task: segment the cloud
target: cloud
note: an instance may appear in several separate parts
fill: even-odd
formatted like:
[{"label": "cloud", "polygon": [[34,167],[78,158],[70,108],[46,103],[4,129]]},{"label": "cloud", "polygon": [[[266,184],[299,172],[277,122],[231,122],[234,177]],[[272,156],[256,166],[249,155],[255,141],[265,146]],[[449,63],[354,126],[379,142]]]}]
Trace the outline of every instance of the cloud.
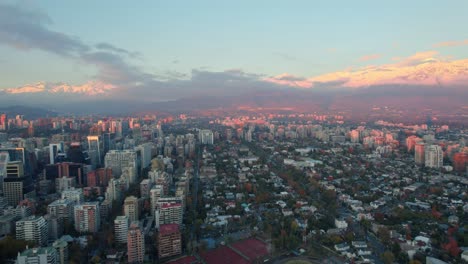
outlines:
[{"label": "cloud", "polygon": [[302,77],[295,76],[291,74],[287,73],[285,73],[272,77],[268,77],[264,79],[264,81],[276,84],[276,85],[280,85],[287,86],[305,88],[309,88],[313,86],[313,82],[312,81]]},{"label": "cloud", "polygon": [[425,52],[420,52],[406,58],[402,58],[394,59],[395,63],[376,66],[369,66],[354,70],[350,69],[307,78],[295,76],[288,74],[283,74],[276,76],[264,78],[265,81],[280,85],[286,85],[291,87],[304,88],[357,88],[381,85],[456,85],[465,84],[468,79],[468,59],[458,60],[452,60],[439,56],[436,51],[427,51]]},{"label": "cloud", "polygon": [[371,55],[366,55],[361,57],[359,60],[360,61],[368,61],[377,59],[381,57],[381,55],[379,54],[369,54]]},{"label": "cloud", "polygon": [[100,50],[110,51],[113,52],[126,55],[133,58],[136,58],[141,56],[139,52],[132,52],[125,49],[116,47],[111,44],[102,42],[95,45],[96,48]]},{"label": "cloud", "polygon": [[95,66],[98,71],[93,81],[107,84],[124,89],[130,88],[139,82],[152,81],[153,76],[144,72],[127,61],[126,57],[134,58],[140,55],[136,52],[131,52],[125,49],[106,43],[102,42],[96,45],[90,45],[73,36],[51,30],[49,27],[52,21],[48,16],[35,10],[31,11],[25,9],[18,6],[4,4],[0,4],[0,44],[4,44],[22,50],[37,49],[64,57],[72,60],[76,62],[83,63]]},{"label": "cloud", "polygon": [[33,49],[39,49],[64,56],[71,56],[76,53],[89,51],[89,47],[79,40],[78,38],[54,31],[48,29],[47,26],[51,23],[51,19],[46,15],[38,12],[21,9],[15,6],[0,4],[0,42],[17,48],[26,50]]},{"label": "cloud", "polygon": [[463,46],[468,45],[468,39],[460,41],[447,41],[434,44],[433,47],[437,48],[440,47],[448,47]]}]

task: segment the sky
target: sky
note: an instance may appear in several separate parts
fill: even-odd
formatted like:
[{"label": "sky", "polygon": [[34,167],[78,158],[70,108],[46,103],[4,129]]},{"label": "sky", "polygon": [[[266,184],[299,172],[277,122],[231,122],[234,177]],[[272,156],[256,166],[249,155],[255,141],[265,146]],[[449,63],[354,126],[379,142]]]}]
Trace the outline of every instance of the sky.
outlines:
[{"label": "sky", "polygon": [[315,88],[332,89],[337,87],[356,88],[372,85],[391,84],[430,85],[434,84],[457,85],[468,80],[468,15],[468,0],[440,1],[202,1],[48,1],[18,1],[0,0],[0,89],[9,94],[51,93],[68,92],[94,96],[99,95],[140,98],[145,99],[146,94],[158,95],[158,100],[168,100],[199,93],[230,93],[252,89],[287,88]]}]

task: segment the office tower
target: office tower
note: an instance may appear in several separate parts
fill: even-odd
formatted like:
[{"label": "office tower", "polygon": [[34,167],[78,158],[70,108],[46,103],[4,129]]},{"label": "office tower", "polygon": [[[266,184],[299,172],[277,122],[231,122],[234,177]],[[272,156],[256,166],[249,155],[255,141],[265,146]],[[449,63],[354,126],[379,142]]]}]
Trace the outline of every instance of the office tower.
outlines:
[{"label": "office tower", "polygon": [[158,199],[164,195],[163,187],[160,185],[156,185],[151,188],[150,193],[151,211],[151,215],[154,215],[158,205]]},{"label": "office tower", "polygon": [[116,150],[111,150],[106,154],[105,159],[105,167],[107,168],[111,168],[114,175],[115,176],[120,176],[122,173],[122,169],[125,167],[129,167],[135,170],[135,174],[136,173],[137,167],[137,156],[135,151],[127,150],[118,151]]},{"label": "office tower", "polygon": [[102,163],[103,149],[101,138],[100,136],[89,136],[87,137],[88,143],[88,155],[90,159],[90,163],[95,167],[99,167]]},{"label": "office tower", "polygon": [[60,153],[63,154],[64,154],[64,144],[62,141],[61,143],[49,144],[49,163],[51,164],[55,164],[57,158]]},{"label": "office tower", "polygon": [[181,203],[158,203],[158,208],[157,208],[159,216],[159,223],[160,225],[169,224],[182,224],[183,216],[183,208]]},{"label": "office tower", "polygon": [[140,168],[142,169],[147,167],[151,165],[152,153],[152,149],[153,145],[150,143],[145,143],[135,147],[135,151],[140,151],[141,159],[140,158],[141,163]]},{"label": "office tower", "polygon": [[89,164],[89,159],[85,154],[82,147],[80,142],[72,142],[69,147],[66,154],[68,161],[74,163]]},{"label": "office tower", "polygon": [[430,145],[425,148],[425,165],[426,167],[435,168],[439,168],[443,166],[443,152],[441,147],[437,145]]},{"label": "office tower", "polygon": [[114,150],[116,146],[115,145],[115,134],[113,133],[104,133],[103,135],[102,133],[103,145],[103,155],[104,155],[110,150]]},{"label": "office tower", "polygon": [[129,230],[127,234],[127,245],[128,263],[143,263],[145,251],[145,243],[144,236],[138,224],[138,222],[133,222],[130,226]]},{"label": "office tower", "polygon": [[65,199],[58,199],[60,200],[56,200],[49,204],[47,209],[48,213],[49,214],[56,217],[68,222],[69,223],[73,223],[74,219],[73,218],[73,212],[75,203],[73,201]]},{"label": "office tower", "polygon": [[70,189],[62,191],[61,199],[66,199],[74,203],[75,204],[79,204],[83,202],[84,200],[83,190],[81,189],[70,188]]},{"label": "office tower", "polygon": [[129,186],[129,182],[125,179],[113,179],[115,178],[111,179],[105,193],[106,199],[110,201],[118,201],[120,202],[123,198],[124,193],[128,190]]},{"label": "office tower", "polygon": [[10,206],[16,206],[19,202],[25,198],[34,196],[34,186],[30,175],[25,175],[23,169],[23,164],[20,161],[8,162],[6,169],[6,178],[3,179],[3,192]]},{"label": "office tower", "polygon": [[69,255],[68,248],[68,244],[66,241],[59,239],[55,241],[54,241],[52,245],[52,246],[57,252],[57,264],[64,264],[68,263]]},{"label": "office tower", "polygon": [[57,259],[58,259],[58,254],[55,248],[53,247],[42,247],[29,249],[28,246],[23,252],[19,253],[16,260],[16,264],[54,264],[59,263]]},{"label": "office tower", "polygon": [[87,186],[92,187],[100,186],[101,187],[107,187],[111,178],[113,177],[112,170],[111,168],[100,168],[95,170],[94,170],[87,173]]},{"label": "office tower", "polygon": [[158,238],[158,254],[160,259],[163,258],[177,255],[181,254],[181,235],[178,224],[167,224],[165,225],[161,225],[159,229]]},{"label": "office tower", "polygon": [[117,216],[115,220],[114,221],[115,241],[118,243],[127,243],[127,236],[129,225],[129,218],[126,216]]},{"label": "office tower", "polygon": [[415,146],[415,163],[419,165],[424,165],[425,161],[425,143],[421,142],[417,142]]},{"label": "office tower", "polygon": [[79,205],[75,205],[74,209],[75,227],[76,231],[83,233],[92,232],[90,233],[95,233],[99,231],[100,223],[100,211],[98,202],[87,202]]},{"label": "office tower", "polygon": [[30,162],[30,158],[27,154],[25,149],[22,147],[16,147],[14,148],[0,148],[0,152],[6,152],[9,154],[9,158],[10,162],[13,162],[18,161],[22,162],[23,170],[26,174],[30,174],[31,172]]},{"label": "office tower", "polygon": [[201,144],[205,144],[212,145],[214,143],[214,139],[213,132],[210,130],[200,130],[199,133],[199,139]]},{"label": "office tower", "polygon": [[139,203],[138,198],[137,198],[134,196],[128,196],[124,201],[124,215],[128,217],[130,222],[138,221],[139,219]]},{"label": "office tower", "polygon": [[38,245],[47,245],[48,239],[48,225],[46,220],[41,216],[30,216],[20,220],[16,222],[16,239],[29,241],[34,242]]},{"label": "office tower", "polygon": [[85,186],[86,180],[84,175],[84,171],[83,164],[78,163],[66,162],[62,162],[60,163],[52,164],[45,166],[46,179],[51,180],[55,182],[55,179],[60,178],[64,176],[68,177],[72,177],[76,179],[76,183],[80,186]]}]

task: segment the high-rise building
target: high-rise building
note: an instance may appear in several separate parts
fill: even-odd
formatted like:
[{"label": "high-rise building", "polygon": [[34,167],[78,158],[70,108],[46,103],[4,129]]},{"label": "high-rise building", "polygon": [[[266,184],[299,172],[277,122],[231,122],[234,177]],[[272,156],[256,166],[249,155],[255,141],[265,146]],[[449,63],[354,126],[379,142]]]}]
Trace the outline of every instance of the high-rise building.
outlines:
[{"label": "high-rise building", "polygon": [[73,223],[74,219],[73,218],[73,212],[75,203],[73,201],[65,199],[58,199],[60,200],[56,200],[48,205],[47,212],[48,210],[48,214],[55,216],[64,220],[70,223]]},{"label": "high-rise building", "polygon": [[3,180],[6,176],[7,178],[7,165],[9,162],[9,156],[8,152],[0,152],[0,192],[3,193]]},{"label": "high-rise building", "polygon": [[140,152],[140,161],[141,163],[139,167],[142,169],[147,167],[151,165],[152,153],[152,147],[153,147],[151,143],[145,143],[135,147],[135,151]]},{"label": "high-rise building", "polygon": [[8,203],[12,206],[16,206],[19,202],[25,198],[33,196],[35,192],[33,183],[30,175],[24,175],[23,164],[19,160],[14,162],[8,162],[6,168],[6,178],[3,179],[3,193],[6,198]]},{"label": "high-rise building", "polygon": [[98,202],[87,202],[79,205],[75,205],[74,209],[75,227],[76,231],[84,233],[90,232],[95,233],[99,231],[100,223],[100,211]]},{"label": "high-rise building", "polygon": [[139,203],[138,198],[137,198],[134,196],[128,196],[124,201],[124,215],[128,217],[130,222],[138,221],[139,219]]},{"label": "high-rise building", "polygon": [[61,263],[59,262],[58,261],[58,254],[55,248],[53,247],[41,247],[37,248],[33,248],[31,249],[27,248],[23,252],[19,253],[18,254],[16,262],[18,264],[52,264]]},{"label": "high-rise building", "polygon": [[158,238],[158,254],[160,259],[163,258],[177,255],[181,254],[181,235],[178,224],[167,224],[165,225],[161,225],[159,229]]},{"label": "high-rise building", "polygon": [[61,197],[62,199],[66,199],[71,201],[75,204],[79,204],[83,202],[84,200],[83,190],[79,188],[78,189],[72,188],[65,190],[62,193]]},{"label": "high-rise building", "polygon": [[61,143],[49,144],[49,163],[51,164],[55,164],[57,156],[61,153],[64,154],[64,144],[62,141]]},{"label": "high-rise building", "polygon": [[63,177],[55,179],[55,189],[57,193],[61,193],[66,190],[76,187],[76,179],[73,177],[69,177],[63,176]]},{"label": "high-rise building", "polygon": [[181,203],[158,203],[158,207],[159,221],[157,221],[160,225],[169,224],[182,224],[183,216],[183,208]]},{"label": "high-rise building", "polygon": [[206,130],[200,130],[199,133],[199,139],[201,144],[205,144],[212,145],[214,142],[214,136],[212,131],[210,130]]},{"label": "high-rise building", "polygon": [[51,242],[56,240],[62,236],[63,234],[64,228],[64,224],[63,219],[57,217],[49,214],[47,214],[43,216],[46,220],[48,228],[48,241]]},{"label": "high-rise building", "polygon": [[115,241],[118,243],[127,243],[127,236],[129,225],[129,218],[126,216],[117,216],[115,220],[114,221]]},{"label": "high-rise building", "polygon": [[72,142],[68,148],[66,155],[67,156],[67,160],[73,163],[89,164],[89,157],[86,156],[84,152],[82,146],[80,142]]},{"label": "high-rise building", "polygon": [[88,143],[88,155],[90,159],[92,165],[96,167],[96,166],[100,166],[102,164],[103,150],[102,141],[100,136],[95,135],[91,135],[87,137]]},{"label": "high-rise building", "polygon": [[8,126],[8,119],[7,114],[3,113],[4,114],[0,114],[0,130],[7,131],[9,127]]},{"label": "high-rise building", "polygon": [[150,192],[152,185],[151,181],[148,179],[143,179],[140,184],[140,196],[143,198],[149,198],[150,196]]},{"label": "high-rise building", "polygon": [[51,180],[55,182],[55,179],[63,177],[63,176],[75,178],[76,183],[80,186],[85,186],[86,180],[84,175],[84,171],[83,164],[78,163],[66,162],[63,162],[54,164],[47,165],[45,169],[46,175],[46,179]]},{"label": "high-rise building", "polygon": [[44,217],[40,216],[30,216],[20,220],[16,222],[16,239],[29,241],[34,242],[38,245],[47,245],[48,241],[48,226],[47,222]]},{"label": "high-rise building", "polygon": [[119,176],[122,174],[122,170],[124,167],[128,167],[133,169],[136,176],[137,168],[137,156],[135,151],[127,150],[120,150],[122,151],[115,150],[111,150],[106,154],[105,159],[105,167],[107,168],[111,168],[114,175],[115,176]]},{"label": "high-rise building", "polygon": [[406,141],[407,151],[410,152],[414,150],[417,143],[422,141],[422,139],[416,136],[413,135],[406,138]]},{"label": "high-rise building", "polygon": [[426,167],[435,168],[439,168],[443,166],[443,152],[441,146],[435,145],[430,145],[425,148],[425,165]]},{"label": "high-rise building", "polygon": [[130,226],[129,230],[127,234],[127,245],[128,263],[143,263],[145,251],[145,242],[143,233],[140,228],[138,222],[133,222]]},{"label": "high-rise building", "polygon": [[424,165],[425,163],[425,143],[421,142],[417,142],[415,146],[415,154],[414,152],[415,158],[415,163],[419,165]]},{"label": "high-rise building", "polygon": [[87,186],[92,187],[100,186],[101,187],[107,187],[109,182],[112,177],[112,169],[110,168],[101,168],[94,170],[87,173]]},{"label": "high-rise building", "polygon": [[59,239],[55,241],[54,241],[52,245],[52,246],[57,252],[57,264],[64,264],[68,263],[69,255],[68,248],[68,244],[66,241]]},{"label": "high-rise building", "polygon": [[360,139],[360,131],[356,129],[350,132],[350,138],[352,143],[359,143]]},{"label": "high-rise building", "polygon": [[468,153],[464,152],[458,152],[460,153],[455,153],[453,157],[453,166],[455,171],[460,173],[464,173],[468,171],[467,169],[468,167]]},{"label": "high-rise building", "polygon": [[151,215],[154,215],[158,205],[158,199],[164,195],[163,186],[159,185],[154,185],[150,191],[151,212]]},{"label": "high-rise building", "polygon": [[116,146],[115,145],[115,134],[113,133],[104,133],[102,134],[103,142],[103,155],[104,155],[110,150],[114,150]]}]

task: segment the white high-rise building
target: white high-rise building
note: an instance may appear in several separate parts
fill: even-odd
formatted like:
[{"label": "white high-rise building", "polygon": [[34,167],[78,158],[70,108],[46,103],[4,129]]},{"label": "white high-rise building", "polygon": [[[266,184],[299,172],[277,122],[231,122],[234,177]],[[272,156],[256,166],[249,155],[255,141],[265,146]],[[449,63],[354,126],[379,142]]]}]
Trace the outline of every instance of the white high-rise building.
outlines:
[{"label": "white high-rise building", "polygon": [[210,130],[206,130],[200,130],[199,133],[199,139],[201,144],[205,144],[212,145],[214,142],[214,136],[212,131]]},{"label": "white high-rise building", "polygon": [[47,245],[48,239],[48,226],[47,222],[44,217],[40,216],[30,216],[20,220],[16,222],[16,239],[21,240],[31,241],[36,243],[42,246]]},{"label": "white high-rise building", "polygon": [[62,191],[62,193],[61,198],[69,200],[75,203],[75,204],[79,204],[83,202],[84,200],[83,190],[79,188],[78,189],[72,188],[70,188],[70,189]]},{"label": "white high-rise building", "polygon": [[33,248],[31,249],[27,248],[23,252],[19,253],[18,251],[18,254],[16,262],[18,264],[53,264],[60,263],[59,256],[57,250],[53,247],[40,247],[38,248]]},{"label": "white high-rise building", "polygon": [[128,216],[129,221],[131,222],[138,221],[139,219],[139,203],[138,198],[137,198],[134,196],[128,196],[124,201],[124,213],[127,218]]},{"label": "white high-rise building", "polygon": [[129,150],[111,150],[106,154],[105,159],[105,166],[106,168],[110,168],[112,169],[112,173],[116,176],[120,176],[122,173],[122,168],[127,167],[133,168],[134,171],[136,176],[137,168],[137,155],[135,151]]},{"label": "white high-rise building", "polygon": [[76,181],[75,177],[71,177],[63,176],[63,177],[55,179],[56,191],[57,193],[61,193],[65,190],[67,190],[71,188],[76,187]]},{"label": "white high-rise building", "polygon": [[158,200],[164,195],[164,191],[163,186],[159,185],[154,185],[150,191],[151,210],[151,215],[154,215],[158,205]]},{"label": "white high-rise building", "polygon": [[439,168],[443,166],[443,152],[441,147],[437,145],[430,145],[425,148],[425,165],[426,167],[435,168]]},{"label": "white high-rise building", "polygon": [[127,236],[129,225],[129,218],[126,216],[117,216],[115,220],[114,220],[115,240],[118,243],[127,243]]}]

